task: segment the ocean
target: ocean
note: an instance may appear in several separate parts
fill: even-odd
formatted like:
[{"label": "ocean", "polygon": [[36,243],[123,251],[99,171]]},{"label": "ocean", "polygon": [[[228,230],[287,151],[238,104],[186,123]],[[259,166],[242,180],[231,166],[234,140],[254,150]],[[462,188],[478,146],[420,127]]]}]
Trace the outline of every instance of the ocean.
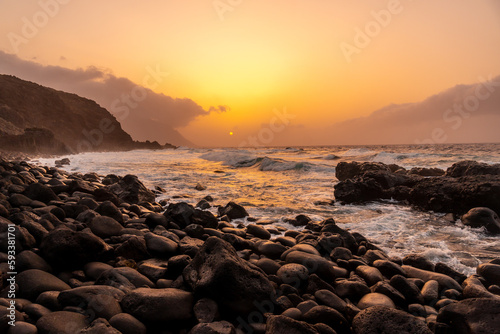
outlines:
[{"label": "ocean", "polygon": [[[69,156],[71,164],[62,168],[70,172],[96,172],[102,175],[113,174],[121,175],[135,174],[150,188],[158,186],[166,190],[157,200],[167,199],[171,203],[183,201],[195,205],[199,200],[208,195],[213,196],[215,205],[224,205],[232,200],[244,206],[253,218],[271,220],[272,224],[291,229],[299,229],[285,222],[301,213],[317,221],[333,217],[339,226],[360,233],[391,256],[401,257],[411,253],[420,253],[433,262],[443,262],[468,275],[473,274],[477,265],[500,255],[500,237],[489,235],[483,230],[464,227],[459,220],[452,224],[440,213],[418,211],[394,201],[379,202],[360,205],[342,205],[334,203],[335,167],[341,161],[373,161],[399,165],[406,168],[419,167],[435,167],[446,169],[456,162],[464,160],[473,160],[489,163],[500,163],[500,144],[457,144],[449,145],[332,146],[322,147],[254,148],[239,149],[225,148],[180,148],[172,150],[87,153]],[[40,164],[54,166],[55,159],[37,159]],[[207,189],[199,191],[194,188],[199,183]]]}]

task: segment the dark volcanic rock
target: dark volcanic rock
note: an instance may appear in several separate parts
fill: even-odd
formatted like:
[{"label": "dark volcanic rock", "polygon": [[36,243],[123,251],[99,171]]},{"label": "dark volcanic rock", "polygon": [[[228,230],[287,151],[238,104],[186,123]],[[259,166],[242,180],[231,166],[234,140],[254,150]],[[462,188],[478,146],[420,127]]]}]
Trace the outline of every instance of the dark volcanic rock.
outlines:
[{"label": "dark volcanic rock", "polygon": [[450,304],[440,309],[437,318],[438,323],[446,324],[448,329],[448,333],[466,334],[481,333],[500,333],[500,325],[500,299],[478,298],[473,298]]},{"label": "dark volcanic rock", "polygon": [[65,283],[58,278],[46,272],[36,269],[30,269],[25,271],[24,271],[17,275],[16,281],[19,286],[20,294],[21,297],[34,301],[42,292],[49,291],[58,291],[67,290],[71,287]]},{"label": "dark volcanic rock", "polygon": [[427,326],[424,321],[412,315],[402,311],[382,306],[373,306],[362,311],[355,316],[352,323],[354,333],[359,334],[378,334],[382,333],[387,334],[393,333],[404,334],[431,334],[432,332]]},{"label": "dark volcanic rock", "polygon": [[487,175],[500,175],[500,164],[495,164],[491,165],[468,160],[469,161],[462,161],[454,164],[446,170],[446,175],[448,176],[457,178],[464,176]]},{"label": "dark volcanic rock", "polygon": [[497,234],[500,233],[500,219],[496,213],[492,210],[488,208],[484,207],[478,207],[470,210],[464,215],[462,217],[462,222],[466,225],[470,226],[474,228],[484,227],[491,233]]},{"label": "dark volcanic rock", "polygon": [[40,247],[45,259],[54,266],[59,267],[75,268],[83,265],[88,262],[97,261],[105,252],[110,250],[110,246],[106,244],[103,240],[91,233],[79,232],[61,228],[51,231],[48,236],[44,238]]},{"label": "dark volcanic rock", "polygon": [[78,333],[82,330],[88,325],[87,320],[85,315],[73,312],[63,311],[59,311],[50,313],[42,317],[37,321],[36,325],[38,330],[40,334],[50,334],[54,333],[61,334],[71,334]]},{"label": "dark volcanic rock", "polygon": [[150,190],[145,187],[143,183],[139,180],[137,176],[133,175],[126,175],[117,182],[110,185],[108,189],[119,198],[131,204],[137,204],[143,202],[154,202],[155,198],[155,194]]},{"label": "dark volcanic rock", "polygon": [[339,162],[336,168],[336,176],[339,181],[344,181],[361,175],[368,171],[380,171],[391,172],[388,166],[382,163],[372,163],[344,162]]},{"label": "dark volcanic rock", "polygon": [[244,218],[248,216],[250,216],[249,215],[242,205],[240,205],[233,202],[229,202],[226,206],[222,208],[221,206],[219,209],[219,215],[222,216],[226,215],[230,220]]},{"label": "dark volcanic rock", "polygon": [[189,284],[197,295],[209,297],[214,300],[228,311],[243,314],[252,310],[256,307],[254,303],[264,300],[268,300],[274,295],[274,290],[271,284],[265,275],[249,266],[246,261],[240,259],[232,246],[228,243],[215,237],[210,237],[204,244],[198,253],[191,262],[184,270],[183,275],[185,282]]},{"label": "dark volcanic rock", "polygon": [[121,305],[126,312],[131,314],[139,319],[147,321],[163,322],[189,320],[192,316],[193,298],[192,293],[182,290],[169,288],[165,289],[138,288],[128,293],[122,300]]},{"label": "dark volcanic rock", "polygon": [[[338,171],[341,181],[335,185],[334,195],[337,200],[346,203],[356,203],[393,198],[399,200],[404,200],[422,209],[440,212],[451,212],[460,215],[475,207],[486,207],[500,213],[500,175],[497,171],[498,166],[486,166],[474,164],[467,162],[466,166],[472,165],[481,167],[467,168],[458,173],[461,162],[452,166],[445,176],[426,177],[410,174],[406,175],[392,172],[388,166],[372,168],[372,163],[344,163]],[[364,167],[368,171],[361,171]],[[461,177],[453,177],[449,175],[459,176]]]},{"label": "dark volcanic rock", "polygon": [[33,200],[35,200],[40,201],[47,204],[48,203],[53,200],[57,200],[56,201],[60,200],[58,196],[56,195],[52,189],[47,186],[40,183],[31,183],[26,189],[23,193],[26,196]]}]

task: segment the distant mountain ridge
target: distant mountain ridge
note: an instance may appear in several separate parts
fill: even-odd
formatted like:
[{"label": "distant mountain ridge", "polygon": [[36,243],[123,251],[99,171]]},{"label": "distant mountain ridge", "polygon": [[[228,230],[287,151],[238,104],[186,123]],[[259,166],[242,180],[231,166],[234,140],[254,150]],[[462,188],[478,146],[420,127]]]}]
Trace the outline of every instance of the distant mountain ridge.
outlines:
[{"label": "distant mountain ridge", "polygon": [[94,101],[77,95],[60,91],[46,87],[8,75],[0,75],[0,150],[33,153],[56,154],[77,153],[89,151],[114,151],[144,148],[157,149],[174,147],[168,143],[164,147],[156,142],[135,142],[130,135],[123,130],[121,125],[116,118]]}]

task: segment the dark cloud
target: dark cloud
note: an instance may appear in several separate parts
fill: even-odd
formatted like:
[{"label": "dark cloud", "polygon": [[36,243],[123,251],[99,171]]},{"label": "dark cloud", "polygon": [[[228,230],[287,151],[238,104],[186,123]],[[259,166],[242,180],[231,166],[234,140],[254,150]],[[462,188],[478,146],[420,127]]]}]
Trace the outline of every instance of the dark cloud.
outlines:
[{"label": "dark cloud", "polygon": [[152,66],[145,71],[144,81],[138,85],[126,78],[116,76],[108,70],[92,66],[84,69],[80,68],[75,70],[57,66],[44,66],[36,62],[23,60],[14,55],[0,51],[0,73],[15,75],[22,79],[31,81],[60,90],[73,93],[94,100],[107,109],[121,122],[124,129],[136,140],[156,140],[162,143],[169,142],[179,145],[192,145],[178,133],[175,129],[185,126],[198,116],[207,115],[212,111],[217,112],[223,112],[230,109],[226,106],[211,107],[208,112],[191,99],[184,98],[180,99],[156,93],[147,87],[153,87],[164,80],[168,80],[168,76],[157,67]]}]

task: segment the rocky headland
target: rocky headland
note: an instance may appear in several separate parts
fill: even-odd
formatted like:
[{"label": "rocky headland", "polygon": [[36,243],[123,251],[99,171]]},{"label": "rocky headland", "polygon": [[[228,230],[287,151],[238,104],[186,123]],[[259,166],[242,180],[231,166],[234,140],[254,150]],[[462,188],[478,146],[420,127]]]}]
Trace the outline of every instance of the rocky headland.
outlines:
[{"label": "rocky headland", "polygon": [[72,94],[52,89],[8,75],[0,75],[0,152],[20,152],[32,155],[59,155],[92,151],[118,151],[138,149],[152,149],[175,148],[169,144],[161,145],[156,142],[144,142],[134,141],[130,135],[123,130],[118,120],[107,110],[101,107],[94,101]]},{"label": "rocky headland", "polygon": [[[0,333],[193,333],[309,333],[313,334],[352,333],[500,333],[500,258],[480,265],[475,275],[467,277],[442,263],[433,263],[416,254],[400,258],[391,258],[360,234],[337,225],[334,219],[314,221],[303,215],[297,216],[291,223],[304,229],[284,231],[248,216],[246,209],[228,200],[204,198],[195,206],[184,203],[157,203],[155,193],[147,188],[133,175],[124,176],[70,173],[54,168],[0,160]],[[352,189],[362,201],[389,197],[389,192],[410,193],[435,178],[455,185],[454,179],[466,180],[467,175],[424,177],[382,165],[360,173],[368,165],[356,165],[355,169],[339,168],[340,185],[335,192]],[[419,174],[442,173],[438,171],[420,171]],[[468,174],[467,170],[454,169],[460,174]],[[469,210],[465,205],[454,213]],[[252,223],[243,224],[243,218]]]}]

